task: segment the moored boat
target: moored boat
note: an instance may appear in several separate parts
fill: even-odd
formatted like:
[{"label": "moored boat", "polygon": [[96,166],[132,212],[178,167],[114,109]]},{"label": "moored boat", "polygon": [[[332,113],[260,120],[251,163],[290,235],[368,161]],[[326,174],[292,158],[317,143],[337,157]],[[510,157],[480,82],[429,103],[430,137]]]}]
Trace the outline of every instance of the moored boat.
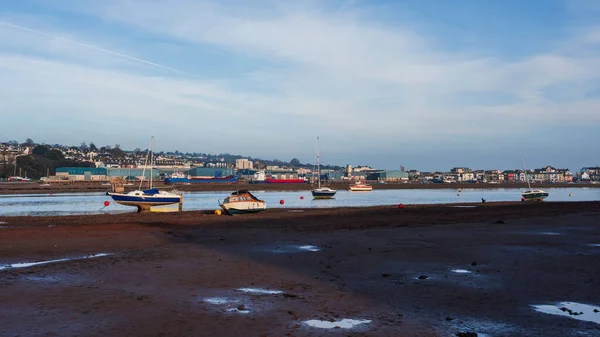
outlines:
[{"label": "moored boat", "polygon": [[311,192],[314,199],[328,199],[333,197],[337,192],[337,190],[326,187],[321,187],[321,183],[320,160],[320,141],[318,136],[317,138],[317,148],[316,153],[317,153],[316,157],[317,163],[317,174],[318,172],[317,178],[318,184],[317,188],[313,189]]},{"label": "moored boat", "polygon": [[525,175],[528,186],[529,189],[523,192],[522,193],[522,200],[525,201],[542,201],[549,196],[549,193],[543,190],[539,189],[531,189],[526,167],[522,155],[521,157],[523,166],[525,171]]},{"label": "moored boat", "polygon": [[254,213],[260,212],[266,210],[266,202],[257,198],[251,193],[247,190],[239,190],[234,192],[222,202],[219,201],[219,206],[226,212],[231,215]]},{"label": "moored boat", "polygon": [[[182,202],[182,195],[176,193],[164,191],[160,191],[156,188],[152,188],[152,171],[153,161],[154,141],[154,137],[151,137],[151,141],[146,160],[146,164],[148,163],[148,157],[150,157],[150,170],[149,189],[141,191],[143,180],[140,182],[140,186],[138,190],[131,191],[127,193],[106,192],[107,195],[111,196],[114,201],[122,205],[137,207],[138,212],[150,210],[152,206],[158,206],[174,204]],[[142,175],[143,177],[145,173],[146,165],[145,165]]]},{"label": "moored boat", "polygon": [[182,198],[182,195],[156,189],[156,188],[145,190],[136,190],[125,193],[119,193],[107,192],[107,195],[111,196],[116,203],[127,206],[136,206],[142,209],[148,209],[152,206],[156,206],[173,204],[181,202]]},{"label": "moored boat", "polygon": [[350,191],[372,191],[372,186],[365,183],[357,182],[359,183],[354,184],[349,187]]},{"label": "moored boat", "polygon": [[527,201],[541,201],[548,197],[549,193],[540,189],[537,189],[533,190],[529,190],[525,191],[522,193],[522,197]]}]

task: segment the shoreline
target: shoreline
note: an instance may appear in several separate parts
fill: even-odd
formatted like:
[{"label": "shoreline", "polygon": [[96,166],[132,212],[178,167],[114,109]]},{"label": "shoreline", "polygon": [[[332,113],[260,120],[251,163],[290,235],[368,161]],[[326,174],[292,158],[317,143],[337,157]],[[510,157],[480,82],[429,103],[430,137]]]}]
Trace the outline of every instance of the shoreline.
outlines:
[{"label": "shoreline", "polygon": [[[564,301],[588,303],[600,309],[595,299],[600,297],[598,254],[600,235],[596,228],[600,212],[600,201],[583,202],[490,202],[467,208],[447,204],[427,205],[406,205],[404,209],[386,206],[318,209],[273,209],[245,216],[220,216],[199,212],[36,217],[1,217],[0,240],[0,296],[6,309],[0,321],[0,335],[30,335],[34,325],[36,334],[73,336],[148,335],[184,335],[239,336],[241,331],[252,331],[259,335],[290,336],[342,335],[365,336],[455,336],[460,332],[474,332],[494,336],[599,335],[598,323],[579,321],[574,314],[562,317],[534,311],[532,305],[552,305]],[[366,320],[364,324],[351,329],[324,330],[305,324],[311,320],[338,322],[344,319]],[[265,289],[274,293],[245,293],[240,289]]]},{"label": "shoreline", "polygon": [[[0,183],[0,195],[23,194],[62,193],[66,192],[71,193],[104,192],[111,190],[111,186],[104,186],[98,183],[91,183],[75,182],[68,184],[62,183],[49,186],[40,186],[39,183],[34,182],[32,183]],[[241,189],[269,191],[309,191],[313,188],[309,183],[293,184],[275,184],[263,183],[257,184],[239,183],[205,183],[189,185],[165,185],[161,183],[152,186],[161,189],[171,189],[174,187],[179,191],[183,192],[222,191],[232,191],[237,189]],[[405,189],[503,189],[510,188],[521,189],[528,188],[527,184],[515,183],[492,184],[488,183],[421,184],[417,183],[394,183],[378,184],[371,184],[374,190]],[[584,183],[557,183],[553,184],[543,183],[531,184],[531,188],[600,188],[600,184]],[[325,185],[338,190],[348,190],[350,184],[346,183],[334,182]],[[128,191],[136,189],[139,185],[129,186],[124,190]]]},{"label": "shoreline", "polygon": [[[307,217],[330,218],[350,215],[360,217],[375,215],[381,215],[402,214],[403,218],[398,219],[399,223],[406,221],[406,214],[419,215],[426,219],[429,212],[444,214],[444,219],[453,222],[452,215],[458,215],[460,220],[464,220],[460,216],[468,214],[470,218],[495,213],[500,216],[518,211],[520,218],[525,218],[546,215],[600,211],[600,201],[560,201],[548,202],[494,201],[484,203],[474,202],[427,204],[404,204],[404,208],[400,209],[397,205],[313,208],[307,207],[271,208],[259,213],[233,216],[223,214],[217,216],[213,210],[196,210],[165,212],[136,212],[89,214],[59,215],[53,216],[4,216],[0,215],[0,221],[10,224],[19,223],[25,223],[31,225],[51,223],[55,226],[86,221],[96,224],[109,224],[123,222],[135,222],[160,221],[166,224],[171,222],[181,225],[200,220],[204,221],[200,225],[231,223],[235,224],[260,220],[302,219]],[[432,224],[429,219],[425,223]]]}]

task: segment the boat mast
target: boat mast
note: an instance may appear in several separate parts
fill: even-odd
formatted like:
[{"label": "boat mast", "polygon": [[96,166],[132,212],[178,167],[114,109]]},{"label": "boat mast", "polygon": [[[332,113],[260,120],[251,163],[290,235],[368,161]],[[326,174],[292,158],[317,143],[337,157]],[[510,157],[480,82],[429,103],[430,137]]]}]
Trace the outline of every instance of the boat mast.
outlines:
[{"label": "boat mast", "polygon": [[320,144],[319,135],[317,138],[317,159],[318,175],[317,180],[318,178],[318,188],[321,188],[321,184],[320,177],[321,177],[320,172]]},{"label": "boat mast", "polygon": [[140,183],[138,190],[142,190],[142,186],[143,182],[145,179],[145,171],[147,166],[149,154],[150,154],[150,146],[151,146],[153,137],[151,139],[151,143],[149,147],[148,150],[147,155],[145,159],[144,166]]},{"label": "boat mast", "polygon": [[153,157],[154,149],[154,138],[152,135],[151,140],[151,145],[152,151],[150,154],[150,187],[148,188],[152,189],[153,177],[152,178],[153,169],[153,165],[154,155]]},{"label": "boat mast", "polygon": [[531,191],[531,188],[528,176],[526,167],[524,161],[523,157],[521,154],[521,158],[523,166],[525,171],[526,179],[528,186],[528,187]]}]

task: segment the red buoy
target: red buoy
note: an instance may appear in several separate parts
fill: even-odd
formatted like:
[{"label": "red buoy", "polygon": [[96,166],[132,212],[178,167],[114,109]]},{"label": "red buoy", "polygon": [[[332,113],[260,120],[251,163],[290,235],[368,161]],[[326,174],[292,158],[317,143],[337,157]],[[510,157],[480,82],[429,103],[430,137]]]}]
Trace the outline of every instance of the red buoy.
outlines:
[{"label": "red buoy", "polygon": [[282,205],[284,204],[284,200],[282,198],[279,203]]},{"label": "red buoy", "polygon": [[522,203],[523,202],[526,200],[523,196],[521,199]]},{"label": "red buoy", "polygon": [[304,200],[304,196],[300,196],[301,201],[303,198]]},{"label": "red buoy", "polygon": [[104,204],[105,208],[106,207],[110,205],[110,202],[109,201],[105,201]]},{"label": "red buoy", "polygon": [[398,204],[398,208],[400,209],[404,209],[404,204],[400,203],[402,204]]}]

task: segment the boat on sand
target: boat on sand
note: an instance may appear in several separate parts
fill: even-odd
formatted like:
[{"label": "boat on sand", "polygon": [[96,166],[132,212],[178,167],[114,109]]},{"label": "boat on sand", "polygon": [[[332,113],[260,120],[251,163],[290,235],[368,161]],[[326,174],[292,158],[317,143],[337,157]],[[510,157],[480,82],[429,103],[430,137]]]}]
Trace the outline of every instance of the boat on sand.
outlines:
[{"label": "boat on sand", "polygon": [[236,190],[222,202],[219,201],[219,206],[227,213],[231,215],[243,214],[252,213],[257,213],[266,210],[266,202],[257,198],[251,193],[247,190]]}]

